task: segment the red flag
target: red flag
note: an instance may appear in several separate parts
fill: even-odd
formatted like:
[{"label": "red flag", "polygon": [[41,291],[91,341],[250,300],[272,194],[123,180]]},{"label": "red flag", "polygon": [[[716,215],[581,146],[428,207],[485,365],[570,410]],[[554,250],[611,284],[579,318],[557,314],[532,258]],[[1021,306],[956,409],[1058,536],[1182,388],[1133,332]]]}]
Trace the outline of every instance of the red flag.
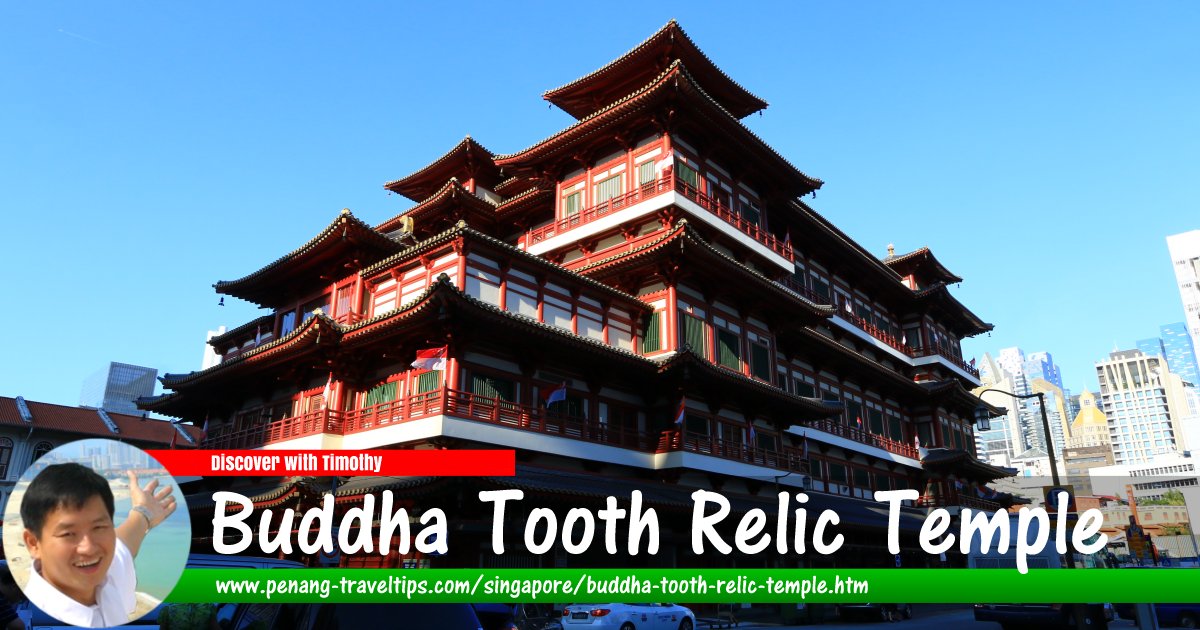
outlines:
[{"label": "red flag", "polygon": [[678,425],[682,428],[684,421],[686,417],[686,399],[681,397],[681,401],[675,417],[674,424]]},{"label": "red flag", "polygon": [[414,368],[429,370],[444,370],[448,353],[446,345],[441,347],[418,350],[416,354],[416,360],[410,365]]}]

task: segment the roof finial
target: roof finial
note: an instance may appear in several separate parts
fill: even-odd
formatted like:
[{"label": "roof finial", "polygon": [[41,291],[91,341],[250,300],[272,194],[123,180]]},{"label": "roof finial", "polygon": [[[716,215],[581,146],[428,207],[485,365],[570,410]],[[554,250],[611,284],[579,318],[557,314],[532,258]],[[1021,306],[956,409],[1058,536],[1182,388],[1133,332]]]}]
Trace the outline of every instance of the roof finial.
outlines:
[{"label": "roof finial", "polygon": [[348,208],[343,208],[340,213],[342,215],[350,215],[351,213],[350,209]]},{"label": "roof finial", "polygon": [[888,253],[888,257],[893,257],[895,254],[895,248],[894,244],[889,244],[887,247]]}]

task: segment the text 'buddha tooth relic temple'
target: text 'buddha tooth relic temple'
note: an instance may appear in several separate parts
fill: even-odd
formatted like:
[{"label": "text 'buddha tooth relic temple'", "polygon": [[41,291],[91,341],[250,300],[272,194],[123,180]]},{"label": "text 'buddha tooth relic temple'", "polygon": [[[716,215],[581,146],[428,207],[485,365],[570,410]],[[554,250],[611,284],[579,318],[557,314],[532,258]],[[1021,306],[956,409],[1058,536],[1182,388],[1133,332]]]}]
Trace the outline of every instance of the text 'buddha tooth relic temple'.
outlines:
[{"label": "text 'buddha tooth relic temple'", "polygon": [[[413,205],[374,225],[344,210],[305,244],[241,278],[215,283],[217,291],[272,311],[210,340],[223,361],[202,371],[162,377],[167,394],[141,401],[142,408],[208,427],[202,448],[383,449],[516,449],[516,477],[353,477],[336,483],[336,511],[362,506],[365,496],[390,490],[412,515],[436,506],[452,514],[449,554],[429,556],[393,545],[389,554],[342,555],[339,564],[352,567],[879,566],[894,561],[885,550],[886,509],[871,499],[875,490],[918,489],[922,498],[905,509],[900,525],[903,566],[938,565],[917,546],[917,531],[929,507],[999,509],[1018,500],[985,485],[1012,473],[976,460],[973,424],[981,401],[969,391],[979,386],[979,373],[961,356],[960,341],[992,328],[948,292],[959,279],[926,248],[876,258],[803,201],[823,183],[794,166],[739,121],[768,104],[728,77],[673,20],[620,58],[543,96],[578,121],[518,151],[497,155],[470,136],[415,172],[383,185]],[[526,500],[508,506],[514,542],[532,507],[601,509],[611,494],[627,505],[634,489],[665,524],[658,556],[608,555],[602,545],[581,555],[529,553],[518,545],[501,555],[491,554],[489,513],[469,509],[480,490],[521,488]],[[807,493],[809,515],[835,508],[846,544],[834,555],[694,555],[689,544],[690,494],[698,489],[720,491],[738,513],[761,507],[772,513],[779,492]],[[319,505],[330,479],[235,480],[257,511]],[[212,492],[191,496],[195,552],[211,551]]]}]

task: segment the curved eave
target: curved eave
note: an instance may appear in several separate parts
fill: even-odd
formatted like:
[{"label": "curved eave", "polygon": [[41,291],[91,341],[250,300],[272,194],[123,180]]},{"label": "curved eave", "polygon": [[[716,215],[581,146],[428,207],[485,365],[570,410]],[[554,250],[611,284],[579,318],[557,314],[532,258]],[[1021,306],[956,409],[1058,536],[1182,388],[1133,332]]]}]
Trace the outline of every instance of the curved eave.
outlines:
[{"label": "curved eave", "polygon": [[[869,273],[875,274],[883,287],[899,298],[911,299],[911,290],[902,283],[903,278],[843,232],[822,215],[801,200],[790,200],[790,205],[795,212],[795,216],[823,234],[823,239],[843,245],[841,253],[848,252]],[[794,239],[801,236],[793,233]]]},{"label": "curved eave", "polygon": [[410,209],[378,226],[376,230],[382,233],[387,233],[399,228],[404,218],[412,218],[416,224],[428,218],[449,214],[449,210],[458,206],[465,211],[462,215],[474,217],[487,221],[495,221],[496,206],[473,194],[460,184],[457,179],[451,177],[439,190]]},{"label": "curved eave", "polygon": [[505,179],[495,185],[494,192],[506,198],[519,195],[533,187],[534,183],[524,178],[514,176]]},{"label": "curved eave", "polygon": [[928,247],[923,247],[912,252],[899,256],[892,256],[884,259],[883,263],[903,276],[925,270],[929,272],[928,278],[950,284],[960,282],[962,278],[952,273],[936,258]]},{"label": "curved eave", "polygon": [[678,352],[658,364],[658,373],[663,374],[684,372],[687,378],[695,379],[698,373],[702,378],[726,382],[759,396],[765,400],[771,400],[781,404],[797,406],[817,417],[831,417],[842,412],[841,404],[831,405],[818,399],[802,397],[786,392],[766,383],[751,378],[731,370],[719,367],[696,355],[689,348]]},{"label": "curved eave", "polygon": [[[278,297],[280,286],[297,283],[297,278],[315,273],[314,268],[342,253],[363,253],[359,248],[367,250],[374,257],[381,258],[402,247],[394,241],[364,223],[348,211],[343,211],[331,224],[302,246],[254,272],[237,280],[217,282],[214,286],[217,293],[241,298],[264,307],[274,308],[283,305],[283,299]],[[359,261],[365,265],[371,261]]]},{"label": "curved eave", "polygon": [[459,174],[465,174],[472,170],[484,168],[494,171],[498,180],[498,172],[491,152],[468,135],[447,152],[424,167],[402,178],[385,183],[384,188],[408,198],[418,203],[441,183]]},{"label": "curved eave", "polygon": [[1013,472],[1008,469],[997,467],[978,460],[967,451],[959,449],[935,448],[929,449],[926,456],[922,461],[923,468],[936,472],[955,472],[970,479],[982,479],[993,480],[1008,477],[1015,476]]},{"label": "curved eave", "polygon": [[214,336],[207,341],[208,345],[217,348],[234,342],[240,337],[247,334],[252,330],[259,331],[263,326],[267,326],[269,332],[273,329],[275,314],[268,314],[259,317],[219,335]]},{"label": "curved eave", "polygon": [[718,264],[720,268],[732,270],[760,290],[792,303],[798,304],[808,316],[805,323],[814,324],[832,316],[836,310],[831,306],[815,304],[803,297],[776,284],[760,273],[736,261],[713,247],[684,218],[668,233],[632,251],[623,252],[573,270],[577,273],[594,277],[609,277],[645,263],[647,259],[670,254],[675,251],[685,255],[694,255],[711,262]]},{"label": "curved eave", "polygon": [[735,117],[713,100],[693,78],[680,61],[676,60],[648,85],[587,117],[564,130],[520,152],[496,157],[496,165],[535,172],[537,163],[560,159],[576,145],[623,123],[636,120],[638,116],[653,107],[668,101],[672,106],[687,105],[714,124],[714,132],[718,127],[735,142],[743,143],[751,156],[762,156],[766,159],[758,164],[760,169],[768,171],[764,176],[772,178],[786,191],[785,181],[791,180],[793,187],[787,193],[799,196],[819,188],[824,182],[804,174],[747,128]]},{"label": "curved eave", "polygon": [[653,308],[634,296],[594,280],[570,271],[539,256],[534,255],[474,229],[461,221],[452,228],[418,243],[360,272],[363,277],[367,278],[386,271],[398,263],[419,255],[431,249],[449,244],[459,237],[467,238],[495,249],[501,254],[515,258],[536,266],[571,283],[580,283],[597,293],[611,297],[629,306],[648,312]]},{"label": "curved eave", "polygon": [[275,341],[250,350],[234,358],[203,370],[186,374],[165,374],[159,379],[164,388],[178,390],[188,388],[246,366],[266,363],[276,359],[295,356],[299,352],[314,347],[319,337],[332,344],[337,341],[336,336],[340,334],[341,326],[322,314],[313,316],[291,333]]},{"label": "curved eave", "polygon": [[709,90],[730,113],[739,119],[767,107],[767,103],[747,90],[723,72],[696,45],[674,19],[665,26],[628,52],[593,72],[564,85],[545,92],[542,97],[578,119],[593,113],[597,108],[594,103],[606,104],[620,97],[623,86],[645,80],[657,73],[664,59],[683,61],[703,79]]},{"label": "curved eave", "polygon": [[950,293],[947,285],[940,283],[934,286],[914,293],[917,300],[936,303],[955,325],[955,333],[961,337],[972,337],[992,330],[994,326],[983,321],[960,302]]},{"label": "curved eave", "polygon": [[553,190],[532,188],[501,202],[496,208],[496,215],[499,220],[508,220],[530,210],[543,209],[553,210],[552,202]]},{"label": "curved eave", "polygon": [[[940,381],[928,381],[920,383],[934,399],[949,400],[959,404],[961,408],[974,410],[982,407],[987,410],[991,417],[1005,416],[1006,410],[988,403],[965,388],[958,379],[949,379]],[[969,421],[974,422],[973,416]]]},{"label": "curved eave", "polygon": [[906,376],[871,360],[866,357],[819,333],[810,329],[801,330],[801,336],[811,344],[818,345],[837,356],[850,365],[867,370],[881,379],[885,379],[899,389],[916,394],[925,394],[926,390]]}]

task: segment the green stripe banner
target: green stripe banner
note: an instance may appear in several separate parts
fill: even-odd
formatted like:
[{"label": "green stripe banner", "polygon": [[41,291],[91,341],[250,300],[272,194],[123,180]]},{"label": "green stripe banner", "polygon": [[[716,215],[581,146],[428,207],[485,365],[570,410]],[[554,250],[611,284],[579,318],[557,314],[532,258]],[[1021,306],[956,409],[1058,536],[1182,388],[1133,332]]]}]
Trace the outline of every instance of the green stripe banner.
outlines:
[{"label": "green stripe banner", "polygon": [[946,603],[1068,603],[1114,601],[1140,603],[1195,601],[1200,591],[1200,569],[1034,569],[1025,574],[1010,569],[482,569],[186,569],[168,600],[174,602],[335,603],[478,603],[507,602],[604,603],[627,601],[670,601],[688,603],[846,603],[869,602]]}]

